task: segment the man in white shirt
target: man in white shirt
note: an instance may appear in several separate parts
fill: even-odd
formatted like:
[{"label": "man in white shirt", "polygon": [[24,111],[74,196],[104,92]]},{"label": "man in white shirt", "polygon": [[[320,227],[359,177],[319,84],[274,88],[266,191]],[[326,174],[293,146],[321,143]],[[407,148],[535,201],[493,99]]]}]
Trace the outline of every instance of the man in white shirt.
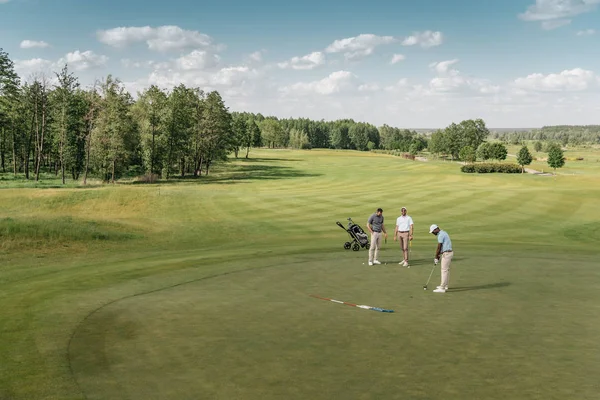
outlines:
[{"label": "man in white shirt", "polygon": [[394,242],[397,238],[403,251],[403,261],[399,263],[405,267],[409,267],[408,260],[408,248],[409,240],[413,240],[413,221],[411,217],[406,215],[407,211],[406,207],[402,207],[401,212],[401,216],[397,218],[394,236]]}]

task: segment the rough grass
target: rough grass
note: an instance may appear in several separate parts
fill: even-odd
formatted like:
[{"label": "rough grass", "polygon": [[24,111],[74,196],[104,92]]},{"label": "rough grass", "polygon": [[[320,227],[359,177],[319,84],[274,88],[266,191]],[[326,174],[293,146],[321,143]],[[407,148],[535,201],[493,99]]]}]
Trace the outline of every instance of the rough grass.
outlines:
[{"label": "rough grass", "polygon": [[[549,178],[525,174],[461,174],[459,164],[441,161],[417,162],[386,155],[338,151],[261,151],[201,179],[181,179],[165,184],[141,184],[79,189],[7,189],[0,191],[2,241],[14,241],[14,247],[1,253],[0,274],[0,399],[146,399],[157,398],[332,399],[476,399],[596,399],[600,360],[595,344],[600,333],[597,252],[599,227],[600,169],[587,165],[585,174]],[[389,238],[380,257],[385,264],[376,268],[365,266],[367,254],[342,249],[348,235],[334,223],[351,216],[361,226],[377,207],[383,207],[389,231],[402,205],[407,207],[417,226],[410,269],[400,268],[398,245]],[[431,270],[435,240],[426,230],[433,222],[450,232],[456,252],[449,293],[440,296],[431,292],[440,279],[437,267],[427,291],[421,290]],[[309,294],[395,309],[393,314],[378,313],[314,299]],[[41,251],[32,244],[36,240],[52,243]]]}]

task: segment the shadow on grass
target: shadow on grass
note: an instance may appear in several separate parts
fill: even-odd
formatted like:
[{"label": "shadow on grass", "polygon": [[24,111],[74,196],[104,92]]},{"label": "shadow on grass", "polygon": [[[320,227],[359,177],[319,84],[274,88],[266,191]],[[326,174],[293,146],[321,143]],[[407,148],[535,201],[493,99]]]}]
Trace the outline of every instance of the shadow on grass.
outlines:
[{"label": "shadow on grass", "polygon": [[286,158],[250,158],[246,159],[244,158],[240,158],[234,161],[239,161],[247,163],[266,162],[271,162],[275,161],[282,162],[289,162],[293,161],[296,162],[303,161],[302,159]]},{"label": "shadow on grass", "polygon": [[[242,183],[246,181],[259,180],[269,180],[288,179],[320,176],[323,174],[312,173],[308,173],[298,169],[277,165],[267,165],[262,164],[258,165],[233,165],[228,167],[226,171],[215,171],[213,175],[202,175],[198,177],[173,177],[169,180],[161,180],[154,183],[157,184],[170,184],[174,185],[181,184],[212,184],[216,183],[223,184],[231,184]],[[145,182],[137,181],[133,181],[128,184],[136,185],[143,184],[148,184]]]},{"label": "shadow on grass", "polygon": [[465,291],[478,290],[495,289],[509,286],[512,283],[508,282],[499,282],[501,283],[496,283],[476,286],[464,287],[450,287],[449,291],[452,292],[458,292]]}]

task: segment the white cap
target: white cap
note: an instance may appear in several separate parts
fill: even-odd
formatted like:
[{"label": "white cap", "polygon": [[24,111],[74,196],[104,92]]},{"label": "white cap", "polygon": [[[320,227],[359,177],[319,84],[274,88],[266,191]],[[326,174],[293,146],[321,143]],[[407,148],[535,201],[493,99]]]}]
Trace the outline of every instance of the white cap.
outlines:
[{"label": "white cap", "polygon": [[403,209],[406,210],[406,207],[402,207],[401,210]]},{"label": "white cap", "polygon": [[435,224],[431,225],[430,228],[429,233],[433,233],[434,230],[438,228],[439,227]]}]

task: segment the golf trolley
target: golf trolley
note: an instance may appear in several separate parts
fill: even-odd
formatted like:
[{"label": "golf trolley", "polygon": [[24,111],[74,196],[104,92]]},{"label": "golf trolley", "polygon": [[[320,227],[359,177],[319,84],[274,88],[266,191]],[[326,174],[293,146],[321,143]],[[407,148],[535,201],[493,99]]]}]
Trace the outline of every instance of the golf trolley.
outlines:
[{"label": "golf trolley", "polygon": [[348,222],[348,228],[346,228],[338,221],[336,221],[336,224],[346,231],[353,240],[344,243],[344,247],[347,251],[352,248],[353,251],[359,251],[361,247],[368,250],[370,247],[368,236],[363,230],[360,226],[354,223],[351,218],[347,218]]}]

